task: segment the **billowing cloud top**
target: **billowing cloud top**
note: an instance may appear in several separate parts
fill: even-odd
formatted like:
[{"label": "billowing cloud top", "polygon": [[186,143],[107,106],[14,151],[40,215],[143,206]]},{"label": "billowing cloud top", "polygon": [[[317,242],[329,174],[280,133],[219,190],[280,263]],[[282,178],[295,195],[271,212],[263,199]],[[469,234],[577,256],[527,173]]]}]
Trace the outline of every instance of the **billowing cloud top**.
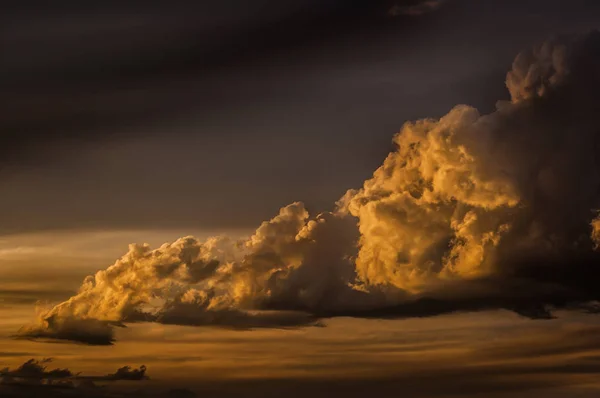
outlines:
[{"label": "billowing cloud top", "polygon": [[249,239],[236,241],[222,236],[201,241],[189,236],[152,250],[148,245],[131,245],[128,253],[107,269],[85,279],[78,294],[42,313],[39,323],[21,329],[22,337],[49,337],[105,344],[112,342],[112,325],[142,320],[166,323],[234,327],[286,327],[315,324],[319,317],[339,315],[423,315],[448,311],[504,307],[532,317],[549,317],[548,306],[581,305],[600,298],[594,286],[598,256],[595,249],[600,242],[600,222],[595,213],[600,207],[600,166],[597,161],[598,135],[600,33],[594,32],[583,37],[561,37],[518,55],[506,81],[512,100],[498,104],[497,111],[484,116],[470,106],[460,105],[441,118],[406,123],[393,140],[397,147],[361,189],[347,191],[333,212],[310,217],[302,202],[283,207],[277,216],[263,223]]}]

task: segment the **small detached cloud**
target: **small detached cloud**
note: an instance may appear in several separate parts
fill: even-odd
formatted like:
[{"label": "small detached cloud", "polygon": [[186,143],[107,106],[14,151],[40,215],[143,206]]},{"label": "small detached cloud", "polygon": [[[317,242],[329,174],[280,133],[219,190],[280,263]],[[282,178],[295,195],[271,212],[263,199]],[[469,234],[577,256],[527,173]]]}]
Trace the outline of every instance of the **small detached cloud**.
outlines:
[{"label": "small detached cloud", "polygon": [[75,317],[69,317],[59,318],[53,316],[40,320],[40,324],[25,326],[18,331],[18,338],[23,339],[55,339],[66,340],[91,345],[112,345],[114,340],[114,332],[112,326],[121,326],[117,323],[104,321],[93,319],[82,319]]},{"label": "small detached cloud", "polygon": [[117,381],[122,380],[135,381],[146,380],[150,378],[146,374],[147,367],[143,365],[138,369],[132,368],[128,366],[120,367],[115,373],[109,374],[102,376],[77,376],[77,379],[85,380],[108,381]]}]

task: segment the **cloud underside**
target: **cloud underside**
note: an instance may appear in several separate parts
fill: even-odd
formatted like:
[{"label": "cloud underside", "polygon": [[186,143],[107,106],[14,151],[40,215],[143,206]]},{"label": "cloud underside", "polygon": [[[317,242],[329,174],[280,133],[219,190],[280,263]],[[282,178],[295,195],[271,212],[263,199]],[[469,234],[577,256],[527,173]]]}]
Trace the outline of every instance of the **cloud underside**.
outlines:
[{"label": "cloud underside", "polygon": [[41,312],[39,321],[20,330],[20,337],[53,338],[96,344],[110,344],[113,340],[113,326],[126,322],[145,321],[184,325],[211,325],[234,328],[292,327],[318,324],[318,319],[337,316],[392,317],[428,316],[448,312],[506,308],[532,318],[551,318],[553,308],[580,308],[596,312],[597,288],[600,235],[600,166],[597,160],[600,100],[600,33],[594,32],[584,36],[557,38],[518,55],[506,80],[512,100],[499,103],[496,111],[483,116],[473,107],[460,104],[443,117],[406,123],[394,138],[396,148],[360,189],[347,191],[332,211],[311,217],[301,202],[283,207],[277,216],[261,224],[250,238],[239,240],[220,235],[203,241],[188,236],[154,249],[145,244],[131,244],[128,252],[113,265],[85,279],[78,293],[68,300]]}]

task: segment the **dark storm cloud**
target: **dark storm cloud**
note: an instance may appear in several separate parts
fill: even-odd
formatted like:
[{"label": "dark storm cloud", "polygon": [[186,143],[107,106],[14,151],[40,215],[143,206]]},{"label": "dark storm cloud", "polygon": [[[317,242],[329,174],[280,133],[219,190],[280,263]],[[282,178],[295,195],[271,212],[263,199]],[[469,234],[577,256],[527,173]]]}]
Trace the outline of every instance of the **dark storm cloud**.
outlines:
[{"label": "dark storm cloud", "polygon": [[268,62],[275,54],[292,53],[306,46],[318,47],[325,41],[359,30],[371,30],[385,9],[386,1],[275,1],[263,0],[251,1],[227,0],[223,1],[171,2],[146,2],[141,10],[119,2],[54,2],[50,5],[33,1],[3,5],[1,21],[3,25],[3,59],[0,65],[1,84],[0,103],[1,113],[0,126],[4,164],[9,156],[13,162],[33,151],[36,156],[42,156],[48,145],[65,139],[82,141],[114,139],[115,129],[140,125],[146,126],[160,119],[194,109],[207,113],[233,102],[231,94],[240,88],[229,79],[252,64]]},{"label": "dark storm cloud", "polygon": [[[263,174],[251,167],[246,177],[235,170],[247,158],[261,168],[271,168],[271,163],[288,161],[265,157],[261,153],[277,154],[278,145],[291,145],[264,135],[264,121],[244,121],[248,116],[268,110],[270,102],[276,112],[282,104],[293,107],[298,122],[276,120],[278,116],[268,115],[268,135],[294,124],[297,138],[320,134],[311,126],[304,126],[305,120],[316,118],[302,115],[313,108],[327,118],[325,108],[308,98],[319,94],[299,80],[320,75],[322,70],[364,59],[349,44],[355,41],[362,47],[381,31],[405,32],[404,20],[387,21],[385,15],[389,1],[251,0],[204,1],[146,2],[140,8],[112,1],[70,2],[4,2],[0,11],[2,59],[0,63],[0,188],[13,192],[0,203],[0,208],[13,208],[0,227],[0,233],[74,227],[176,227],[198,223],[182,215],[147,217],[158,208],[180,210],[195,194],[166,198],[164,193],[148,195],[150,174],[171,174],[168,185],[178,186],[217,162],[215,154],[231,153],[233,161],[215,168],[220,174],[204,181],[209,187],[202,226],[245,226],[267,214],[263,198],[258,198],[245,208],[238,206],[226,222],[213,216],[222,211],[223,197],[239,198],[239,191],[252,189]],[[36,201],[52,202],[53,211],[34,216],[43,206]],[[288,177],[285,168],[270,176],[284,183]],[[337,196],[340,188],[330,186],[325,194]],[[230,141],[235,139],[249,140],[231,149]],[[318,123],[320,132],[330,130],[327,121]],[[242,145],[252,146],[255,150],[240,152]],[[33,182],[47,172],[55,176]],[[317,150],[307,158],[323,157]],[[91,158],[92,164],[74,165]],[[85,175],[80,178],[72,174],[77,170]],[[323,175],[323,168],[315,166],[314,170]],[[248,187],[240,186],[240,180],[248,181]],[[137,149],[126,148],[134,142]]]},{"label": "dark storm cloud", "polygon": [[[488,112],[498,99],[508,98],[501,80],[515,53],[529,43],[543,39],[552,32],[584,29],[599,23],[598,5],[583,0],[449,1],[435,11],[418,17],[387,17],[390,6],[416,5],[415,1],[228,1],[218,2],[146,2],[139,8],[116,2],[13,2],[2,6],[2,47],[0,105],[0,191],[0,234],[64,228],[178,228],[251,228],[281,204],[303,199],[316,212],[326,210],[345,190],[364,181],[389,150],[389,136],[406,120],[443,114],[456,103],[468,103]],[[198,210],[192,218],[188,212],[191,207]]]}]

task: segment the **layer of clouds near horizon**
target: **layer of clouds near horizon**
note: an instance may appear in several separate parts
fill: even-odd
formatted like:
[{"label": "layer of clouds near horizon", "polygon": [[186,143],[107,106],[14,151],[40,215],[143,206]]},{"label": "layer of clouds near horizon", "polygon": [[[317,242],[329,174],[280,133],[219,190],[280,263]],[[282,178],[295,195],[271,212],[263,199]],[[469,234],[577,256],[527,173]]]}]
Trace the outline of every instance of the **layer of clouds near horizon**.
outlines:
[{"label": "layer of clouds near horizon", "polygon": [[[201,241],[189,236],[153,249],[146,245],[131,244],[128,252],[111,267],[85,279],[78,294],[50,309],[41,310],[38,322],[19,331],[20,336],[59,338],[98,344],[112,343],[112,325],[141,320],[184,325],[213,325],[238,328],[303,326],[315,324],[320,317],[343,315],[374,316],[426,315],[436,312],[504,307],[532,316],[546,316],[545,310],[533,314],[527,307],[580,305],[600,298],[593,286],[595,278],[596,247],[600,242],[600,219],[595,218],[600,207],[600,166],[596,160],[600,97],[600,33],[594,32],[584,36],[558,38],[518,55],[506,80],[512,101],[499,102],[496,111],[484,116],[472,107],[460,104],[440,119],[427,119],[406,123],[394,138],[397,147],[361,189],[347,191],[333,212],[311,217],[301,202],[282,207],[278,215],[262,224],[250,238],[238,240],[220,236]],[[420,308],[425,299],[438,303],[439,308]]]},{"label": "layer of clouds near horizon", "polygon": [[0,390],[3,396],[37,396],[41,395],[48,396],[54,396],[53,391],[58,396],[65,396],[59,392],[69,392],[68,396],[90,396],[104,396],[100,388],[94,382],[139,381],[150,379],[146,374],[146,368],[143,364],[140,368],[133,369],[128,366],[121,367],[116,372],[100,376],[86,376],[79,373],[74,373],[67,368],[48,369],[48,364],[52,362],[52,357],[40,360],[31,359],[14,369],[5,368],[0,370]]}]

